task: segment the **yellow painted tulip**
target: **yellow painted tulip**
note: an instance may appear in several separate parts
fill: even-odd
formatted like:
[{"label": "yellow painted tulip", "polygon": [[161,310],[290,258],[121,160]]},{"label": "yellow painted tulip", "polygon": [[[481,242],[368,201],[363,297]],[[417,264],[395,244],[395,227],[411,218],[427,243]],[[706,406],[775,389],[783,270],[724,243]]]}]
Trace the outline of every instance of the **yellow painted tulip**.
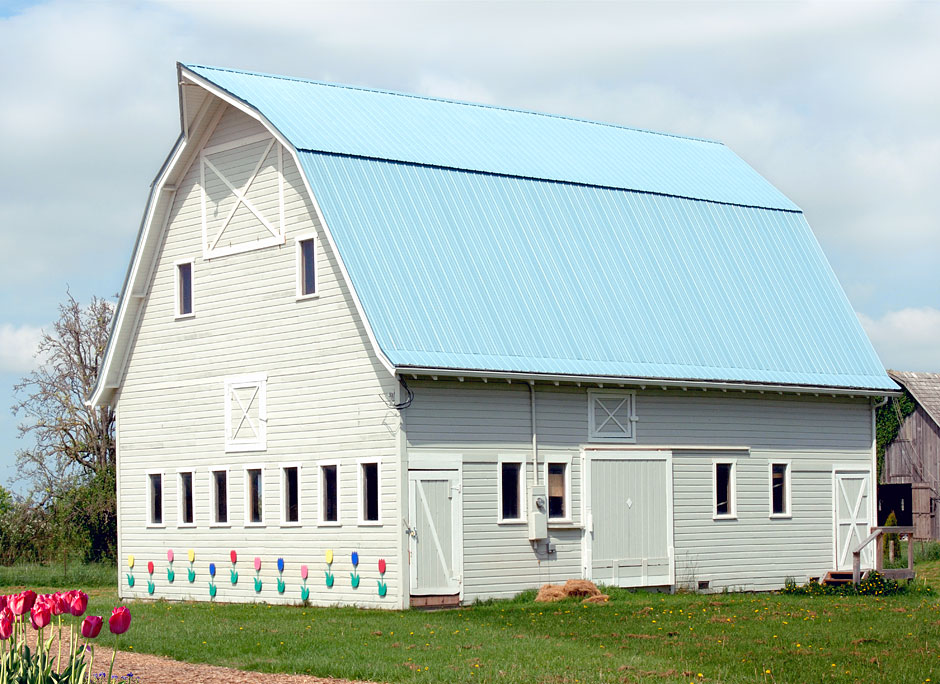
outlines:
[{"label": "yellow painted tulip", "polygon": [[190,563],[193,563],[195,559],[195,554],[194,550],[190,549],[188,552],[188,558]]},{"label": "yellow painted tulip", "polygon": [[128,560],[127,558],[128,566],[128,567],[132,569],[134,567],[135,559],[134,555],[128,555]]},{"label": "yellow painted tulip", "polygon": [[326,553],[326,561],[328,565],[333,563],[333,551],[331,550],[327,550]]}]

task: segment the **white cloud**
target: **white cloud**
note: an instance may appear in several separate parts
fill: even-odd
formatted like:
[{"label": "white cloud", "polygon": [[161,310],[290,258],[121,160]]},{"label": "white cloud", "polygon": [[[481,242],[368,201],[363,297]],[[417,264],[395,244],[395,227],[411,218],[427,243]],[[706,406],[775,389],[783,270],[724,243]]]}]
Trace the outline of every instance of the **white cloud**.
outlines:
[{"label": "white cloud", "polygon": [[33,369],[36,364],[35,355],[41,334],[41,328],[28,325],[17,326],[6,323],[0,325],[0,373],[25,373]]},{"label": "white cloud", "polygon": [[858,317],[885,366],[889,368],[900,370],[940,372],[940,310],[930,307],[908,308],[889,312],[876,319],[860,313]]}]

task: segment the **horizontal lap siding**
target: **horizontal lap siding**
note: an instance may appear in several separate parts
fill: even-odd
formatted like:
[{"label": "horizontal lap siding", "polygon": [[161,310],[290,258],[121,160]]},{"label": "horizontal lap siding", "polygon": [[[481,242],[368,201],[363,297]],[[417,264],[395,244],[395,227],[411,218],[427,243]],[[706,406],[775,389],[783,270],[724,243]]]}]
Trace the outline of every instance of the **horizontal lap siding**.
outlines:
[{"label": "horizontal lap siding", "polygon": [[[697,585],[698,580],[708,580],[711,588],[770,589],[780,587],[788,576],[803,581],[833,568],[832,464],[871,468],[871,408],[864,399],[711,391],[637,390],[636,446],[673,447],[674,526],[677,585]],[[463,455],[465,484],[465,590],[468,597],[511,594],[544,581],[548,570],[537,562],[527,542],[527,530],[496,525],[498,455],[510,453],[531,460],[531,419],[528,388],[515,383],[443,382],[412,382],[416,398],[406,417],[409,454],[446,450]],[[580,524],[581,491],[580,452],[588,445],[587,388],[536,386],[537,421],[540,464],[548,456],[571,454],[575,523]],[[738,520],[712,521],[712,461],[724,457],[737,459]],[[768,463],[784,460],[792,462],[792,519],[770,520]],[[551,530],[551,536],[560,540],[558,558],[551,571],[553,580],[581,576],[581,530]],[[747,447],[749,451],[690,450],[682,446]]]},{"label": "horizontal lap siding", "polygon": [[[284,152],[286,244],[205,261],[203,257],[198,160],[181,180],[118,402],[121,596],[146,597],[148,560],[156,563],[154,598],[208,599],[208,563],[215,564],[219,601],[300,601],[300,564],[309,566],[310,601],[323,604],[346,603],[394,607],[400,591],[397,435],[399,416],[384,399],[396,386],[372,352],[364,329],[292,159]],[[229,375],[267,373],[267,448],[265,452],[226,453],[224,449],[224,380]],[[357,458],[381,457],[381,526],[358,526]],[[317,233],[320,298],[296,302],[295,235]],[[340,527],[317,527],[319,492],[318,459],[340,460]],[[281,463],[300,464],[301,527],[281,526]],[[245,465],[264,465],[265,528],[245,527]],[[194,319],[174,321],[174,260],[193,259]],[[229,528],[210,527],[210,466],[229,466]],[[164,470],[164,528],[146,528],[146,471]],[[177,469],[194,469],[196,528],[178,528]],[[259,124],[230,108],[207,144],[227,142],[262,132]],[[378,559],[387,560],[388,597],[378,598]],[[361,585],[351,589],[351,551],[359,551]],[[326,550],[334,551],[334,587],[325,588]],[[276,559],[285,558],[286,593],[278,595]],[[254,593],[254,557],[262,558],[263,592]],[[188,548],[196,551],[196,583],[187,582]],[[238,551],[238,585],[231,586],[229,551]],[[136,556],[134,589],[127,588],[127,555]],[[175,552],[175,583],[167,583],[167,548]],[[276,197],[258,204],[269,219],[278,215]]]}]

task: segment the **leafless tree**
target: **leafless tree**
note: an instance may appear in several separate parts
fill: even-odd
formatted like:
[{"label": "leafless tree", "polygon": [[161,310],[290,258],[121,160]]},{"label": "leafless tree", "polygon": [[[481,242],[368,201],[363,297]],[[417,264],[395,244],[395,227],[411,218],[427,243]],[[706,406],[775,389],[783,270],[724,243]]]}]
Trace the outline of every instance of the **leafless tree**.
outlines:
[{"label": "leafless tree", "polygon": [[84,403],[95,385],[107,342],[114,306],[107,300],[95,296],[85,308],[67,291],[67,300],[59,306],[59,317],[50,330],[44,330],[36,353],[40,365],[14,386],[15,403],[12,407],[13,413],[23,421],[18,425],[19,437],[33,437],[34,445],[17,453],[18,480],[29,481],[40,505],[46,504],[81,480],[113,473],[115,461],[114,412],[110,407],[93,408]]}]

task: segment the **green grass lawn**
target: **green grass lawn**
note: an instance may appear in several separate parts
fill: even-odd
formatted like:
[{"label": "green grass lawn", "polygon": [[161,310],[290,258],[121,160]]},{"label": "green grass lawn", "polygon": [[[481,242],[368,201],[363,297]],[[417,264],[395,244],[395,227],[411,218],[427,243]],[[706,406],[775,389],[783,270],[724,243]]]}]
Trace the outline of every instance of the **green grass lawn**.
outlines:
[{"label": "green grass lawn", "polygon": [[[120,644],[125,648],[187,660],[272,672],[291,672],[395,682],[542,682],[554,684],[582,682],[940,682],[940,601],[936,595],[914,594],[891,597],[802,597],[771,594],[669,595],[615,591],[609,604],[583,606],[575,601],[535,605],[530,594],[512,601],[494,602],[446,612],[391,612],[336,608],[131,602],[133,622]],[[114,589],[91,589],[90,611],[107,616],[117,599]],[[940,581],[940,560],[917,566],[930,583]],[[14,586],[0,587],[3,594],[14,590]]]}]

